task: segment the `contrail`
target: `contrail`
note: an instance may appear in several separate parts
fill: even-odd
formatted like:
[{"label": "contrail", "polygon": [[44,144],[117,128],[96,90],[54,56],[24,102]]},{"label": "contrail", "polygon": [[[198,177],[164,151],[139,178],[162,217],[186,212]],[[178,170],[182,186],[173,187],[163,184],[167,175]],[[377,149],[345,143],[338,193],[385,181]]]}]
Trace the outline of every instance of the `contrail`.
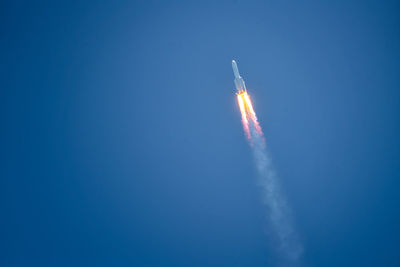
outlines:
[{"label": "contrail", "polygon": [[267,209],[267,215],[270,235],[273,241],[272,244],[278,254],[278,260],[280,265],[285,266],[299,266],[303,248],[293,223],[290,209],[281,191],[276,174],[272,166],[271,161],[266,149],[266,144],[262,130],[258,122],[250,97],[247,92],[244,81],[240,75],[235,61],[232,61],[232,65],[235,76],[235,84],[238,90],[237,97],[242,119],[243,128],[248,141],[252,149],[259,177],[258,182],[262,192],[262,200]]}]

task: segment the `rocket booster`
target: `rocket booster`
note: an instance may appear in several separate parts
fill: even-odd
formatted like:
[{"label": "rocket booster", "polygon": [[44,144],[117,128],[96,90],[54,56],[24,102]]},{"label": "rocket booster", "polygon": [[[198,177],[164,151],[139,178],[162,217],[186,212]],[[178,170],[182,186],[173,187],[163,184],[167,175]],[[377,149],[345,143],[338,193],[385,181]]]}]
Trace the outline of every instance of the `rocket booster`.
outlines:
[{"label": "rocket booster", "polygon": [[237,65],[235,61],[236,60],[232,60],[232,66],[235,78],[234,81],[236,87],[238,92],[236,93],[240,94],[241,93],[246,92],[246,88],[245,83],[242,77],[240,76]]}]

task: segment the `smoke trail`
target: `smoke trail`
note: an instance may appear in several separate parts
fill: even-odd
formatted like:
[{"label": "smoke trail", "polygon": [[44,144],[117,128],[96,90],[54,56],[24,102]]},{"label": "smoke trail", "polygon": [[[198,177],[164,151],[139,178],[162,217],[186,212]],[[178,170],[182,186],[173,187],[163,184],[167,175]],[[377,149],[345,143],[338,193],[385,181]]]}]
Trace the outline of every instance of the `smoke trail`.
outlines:
[{"label": "smoke trail", "polygon": [[[278,252],[280,265],[285,266],[299,266],[300,258],[303,249],[292,220],[290,209],[285,200],[281,191],[276,174],[272,166],[270,158],[267,153],[265,140],[261,128],[259,124],[250,99],[246,92],[238,95],[239,104],[244,101],[244,108],[241,107],[242,119],[243,126],[253,152],[257,169],[259,176],[258,184],[261,190],[263,203],[267,208],[269,231],[270,235],[273,239],[274,248]],[[242,118],[250,118],[245,120]]]},{"label": "smoke trail", "polygon": [[252,124],[250,127],[253,143],[252,148],[259,176],[258,184],[262,191],[263,204],[268,208],[268,219],[272,237],[275,239],[278,246],[276,249],[280,256],[281,264],[285,266],[296,266],[299,262],[301,254],[303,249],[298,236],[296,232],[292,221],[290,209],[287,204],[280,190],[276,174],[272,166],[271,161],[266,151],[264,138],[255,129]]}]

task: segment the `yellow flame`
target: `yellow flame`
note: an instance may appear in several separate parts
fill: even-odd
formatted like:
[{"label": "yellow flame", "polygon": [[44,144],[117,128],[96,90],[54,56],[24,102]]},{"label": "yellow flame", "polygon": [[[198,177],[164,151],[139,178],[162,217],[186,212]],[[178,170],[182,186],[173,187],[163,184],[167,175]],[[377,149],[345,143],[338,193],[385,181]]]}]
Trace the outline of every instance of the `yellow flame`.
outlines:
[{"label": "yellow flame", "polygon": [[250,139],[249,123],[250,125],[249,120],[254,127],[257,132],[257,133],[262,134],[262,131],[260,126],[259,125],[256,114],[254,110],[253,105],[249,96],[246,91],[244,91],[237,94],[238,102],[241,113],[242,118],[242,122],[246,136]]},{"label": "yellow flame", "polygon": [[242,122],[246,137],[249,138],[250,138],[249,124],[248,122],[246,110],[245,106],[245,102],[242,94],[237,94],[237,97],[240,110],[242,118]]}]

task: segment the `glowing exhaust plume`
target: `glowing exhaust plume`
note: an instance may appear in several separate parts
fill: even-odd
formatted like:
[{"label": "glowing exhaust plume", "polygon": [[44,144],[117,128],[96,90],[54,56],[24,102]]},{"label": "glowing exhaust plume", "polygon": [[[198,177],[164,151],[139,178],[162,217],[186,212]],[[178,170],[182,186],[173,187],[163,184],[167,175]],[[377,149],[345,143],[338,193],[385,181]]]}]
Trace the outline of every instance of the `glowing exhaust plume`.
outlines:
[{"label": "glowing exhaust plume", "polygon": [[250,134],[248,122],[247,115],[247,113],[244,99],[243,98],[243,93],[237,95],[238,102],[241,113],[242,118],[242,122],[246,137],[249,139],[250,139]]},{"label": "glowing exhaust plume", "polygon": [[260,126],[250,98],[246,90],[240,90],[237,94],[237,99],[241,114],[244,131],[253,151],[255,160],[259,175],[259,185],[262,192],[263,201],[268,211],[269,233],[274,241],[272,245],[274,249],[278,252],[279,256],[277,260],[280,266],[298,266],[302,252],[302,247],[294,227],[291,217],[291,213],[281,192],[276,174],[272,166],[271,161],[266,150],[266,145],[261,127]]},{"label": "glowing exhaust plume", "polygon": [[238,93],[237,96],[242,118],[242,122],[247,138],[250,139],[249,120],[250,119],[252,124],[255,128],[258,134],[262,135],[263,134],[260,126],[259,125],[256,114],[249,96],[245,90],[244,92]]}]

